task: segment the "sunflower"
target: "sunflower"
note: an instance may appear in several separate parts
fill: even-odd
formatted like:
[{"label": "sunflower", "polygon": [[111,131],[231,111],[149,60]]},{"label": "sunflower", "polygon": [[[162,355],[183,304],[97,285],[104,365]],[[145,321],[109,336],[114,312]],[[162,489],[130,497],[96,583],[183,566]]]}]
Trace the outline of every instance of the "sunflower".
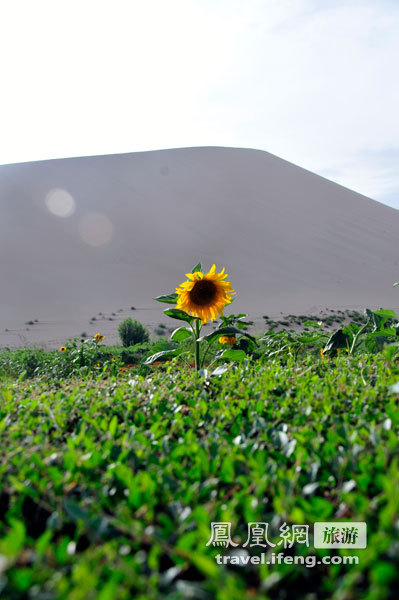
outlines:
[{"label": "sunflower", "polygon": [[187,273],[186,276],[189,280],[182,283],[176,290],[178,297],[176,308],[201,319],[202,323],[215,320],[218,315],[223,315],[223,308],[232,301],[230,296],[235,293],[230,282],[223,281],[228,277],[223,268],[220,273],[216,273],[216,267],[214,263],[207,275],[199,271],[192,273]]},{"label": "sunflower", "polygon": [[98,342],[102,342],[105,338],[105,336],[100,334],[101,333],[96,333],[94,336],[95,341]]},{"label": "sunflower", "polygon": [[325,359],[324,349],[322,348],[320,351],[321,358],[324,359]]},{"label": "sunflower", "polygon": [[60,348],[60,352],[65,352],[66,351],[66,347],[65,346],[61,346]]},{"label": "sunflower", "polygon": [[221,336],[220,338],[219,336],[219,341],[221,344],[225,344],[234,345],[236,342],[237,341],[235,336]]}]

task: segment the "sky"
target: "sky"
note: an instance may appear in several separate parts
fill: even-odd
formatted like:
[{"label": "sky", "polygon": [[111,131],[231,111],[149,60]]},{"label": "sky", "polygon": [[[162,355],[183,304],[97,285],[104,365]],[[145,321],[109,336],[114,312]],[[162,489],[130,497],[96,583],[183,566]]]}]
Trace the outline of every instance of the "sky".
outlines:
[{"label": "sky", "polygon": [[0,164],[77,156],[108,154],[194,146],[229,146],[262,149],[386,204],[399,208],[399,35],[399,0],[34,0],[6,0],[0,3]]}]

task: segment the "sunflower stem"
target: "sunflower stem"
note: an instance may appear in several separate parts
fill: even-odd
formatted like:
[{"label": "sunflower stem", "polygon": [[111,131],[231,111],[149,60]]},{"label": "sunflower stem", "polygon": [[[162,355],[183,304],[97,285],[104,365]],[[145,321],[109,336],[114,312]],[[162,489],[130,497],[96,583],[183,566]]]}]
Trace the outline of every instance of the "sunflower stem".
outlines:
[{"label": "sunflower stem", "polygon": [[201,325],[199,320],[196,320],[195,323],[195,367],[198,372],[200,369],[200,343],[198,340],[200,333]]},{"label": "sunflower stem", "polygon": [[202,362],[202,368],[204,368],[205,364],[205,359],[210,348],[212,344],[215,340],[211,340],[208,344],[206,349],[203,355]]}]

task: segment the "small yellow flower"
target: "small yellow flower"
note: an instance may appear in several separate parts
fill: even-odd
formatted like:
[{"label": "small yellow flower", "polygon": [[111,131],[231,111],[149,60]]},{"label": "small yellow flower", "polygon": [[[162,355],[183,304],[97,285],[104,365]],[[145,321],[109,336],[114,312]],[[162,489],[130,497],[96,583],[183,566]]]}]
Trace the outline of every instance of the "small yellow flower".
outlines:
[{"label": "small yellow flower", "polygon": [[324,349],[322,348],[320,351],[321,358],[324,359],[325,359]]},{"label": "small yellow flower", "polygon": [[117,362],[117,360],[114,356],[112,359],[113,362]]},{"label": "small yellow flower", "polygon": [[96,333],[94,336],[94,340],[97,342],[102,342],[105,338],[105,336],[100,334],[101,333]]},{"label": "small yellow flower", "polygon": [[219,341],[221,344],[225,344],[234,345],[236,342],[237,341],[235,336],[221,336],[220,338],[219,336]]},{"label": "small yellow flower", "polygon": [[98,362],[96,365],[95,363],[95,368],[100,368],[100,364]]},{"label": "small yellow flower", "polygon": [[66,351],[66,347],[65,346],[61,346],[60,348],[60,352],[65,352]]}]

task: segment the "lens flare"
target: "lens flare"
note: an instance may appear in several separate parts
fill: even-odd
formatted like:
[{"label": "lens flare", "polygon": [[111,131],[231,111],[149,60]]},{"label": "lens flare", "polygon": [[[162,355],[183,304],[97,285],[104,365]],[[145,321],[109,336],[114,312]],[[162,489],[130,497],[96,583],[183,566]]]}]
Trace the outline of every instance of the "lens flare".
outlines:
[{"label": "lens flare", "polygon": [[46,206],[50,213],[58,217],[68,217],[72,215],[75,211],[76,205],[75,201],[73,197],[67,190],[60,188],[52,188],[47,194],[45,198],[45,202]]},{"label": "lens flare", "polygon": [[84,242],[91,246],[97,247],[109,243],[113,236],[114,231],[114,227],[110,219],[104,213],[93,213],[95,212],[83,215],[79,222],[78,226],[80,234]]}]

